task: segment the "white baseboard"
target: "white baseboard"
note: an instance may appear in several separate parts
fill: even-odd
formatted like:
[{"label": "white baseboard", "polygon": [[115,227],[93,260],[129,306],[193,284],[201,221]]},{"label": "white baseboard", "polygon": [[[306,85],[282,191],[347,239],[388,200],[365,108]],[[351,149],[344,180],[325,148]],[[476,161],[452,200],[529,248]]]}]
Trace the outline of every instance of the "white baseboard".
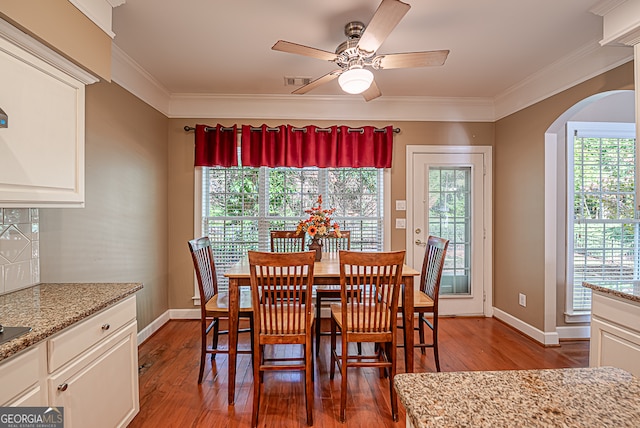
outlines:
[{"label": "white baseboard", "polygon": [[507,313],[499,309],[494,307],[493,312],[493,316],[542,344],[547,346],[550,345],[559,345],[559,336],[557,332],[544,332]]},{"label": "white baseboard", "polygon": [[144,328],[137,334],[137,340],[138,346],[141,344],[162,327],[164,324],[170,320],[169,311],[166,311]]},{"label": "white baseboard", "polygon": [[556,328],[560,339],[590,339],[590,325],[585,325],[583,326],[560,326]]},{"label": "white baseboard", "polygon": [[200,319],[201,313],[199,308],[195,309],[169,309],[170,315],[170,319],[180,319],[184,320],[192,319],[196,320]]},{"label": "white baseboard", "polygon": [[170,309],[162,314],[138,333],[137,338],[138,346],[146,340],[162,327],[166,323],[170,320],[175,319],[200,319],[200,309]]}]

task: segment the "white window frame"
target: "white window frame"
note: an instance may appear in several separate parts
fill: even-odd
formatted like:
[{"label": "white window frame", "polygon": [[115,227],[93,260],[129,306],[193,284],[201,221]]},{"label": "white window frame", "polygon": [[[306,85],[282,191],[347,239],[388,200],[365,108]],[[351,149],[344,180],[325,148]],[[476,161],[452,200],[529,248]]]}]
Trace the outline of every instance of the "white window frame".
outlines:
[{"label": "white window frame", "polygon": [[[566,275],[565,280],[566,288],[565,311],[565,320],[570,323],[586,322],[590,321],[591,310],[575,310],[574,305],[574,256],[573,252],[574,246],[574,208],[574,136],[586,136],[598,138],[636,138],[635,123],[611,122],[583,122],[569,121],[566,125],[566,162],[567,166],[566,183],[566,219],[567,223],[566,232]],[[636,183],[636,193],[638,187],[640,183]],[[636,154],[638,149],[636,145]]]},{"label": "white window frame", "polygon": [[[383,170],[383,184],[384,188],[383,195],[383,247],[384,251],[389,251],[391,247],[391,170],[388,168]],[[203,167],[194,167],[194,237],[198,237],[203,236],[202,225],[202,197],[203,193],[202,189]],[[194,306],[200,306],[200,301],[197,280],[194,272],[193,282],[194,292],[192,299]]]}]

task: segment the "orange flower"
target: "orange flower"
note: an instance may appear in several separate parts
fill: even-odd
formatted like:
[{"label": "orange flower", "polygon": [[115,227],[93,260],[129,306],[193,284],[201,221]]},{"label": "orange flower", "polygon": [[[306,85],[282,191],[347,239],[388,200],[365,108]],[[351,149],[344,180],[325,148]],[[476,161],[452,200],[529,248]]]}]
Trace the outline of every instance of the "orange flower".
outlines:
[{"label": "orange flower", "polygon": [[296,228],[297,233],[306,233],[313,238],[315,237],[320,238],[327,236],[331,229],[335,231],[337,236],[340,237],[339,225],[335,221],[332,225],[332,220],[330,216],[335,212],[336,208],[326,209],[322,209],[322,196],[319,194],[315,205],[310,209],[304,210],[305,213],[309,214],[309,218],[305,220],[300,220]]}]

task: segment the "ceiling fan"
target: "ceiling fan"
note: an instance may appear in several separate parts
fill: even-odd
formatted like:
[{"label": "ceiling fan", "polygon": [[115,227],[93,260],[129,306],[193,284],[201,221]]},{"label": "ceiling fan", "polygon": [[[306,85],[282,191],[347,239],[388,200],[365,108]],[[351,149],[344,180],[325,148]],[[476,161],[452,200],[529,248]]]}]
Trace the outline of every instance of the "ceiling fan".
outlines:
[{"label": "ceiling fan", "polygon": [[382,0],[379,6],[368,25],[358,21],[348,22],[345,27],[345,34],[348,39],[337,47],[335,53],[286,41],[280,40],[272,47],[273,50],[302,55],[329,61],[337,64],[340,68],[332,71],[321,77],[316,79],[292,92],[294,94],[304,94],[323,84],[327,83],[337,78],[342,89],[346,92],[354,94],[362,94],[365,100],[370,101],[382,95],[373,78],[373,74],[368,68],[376,70],[385,69],[422,67],[443,65],[450,50],[442,50],[388,54],[376,54],[377,50],[408,11],[411,6],[398,0]]}]

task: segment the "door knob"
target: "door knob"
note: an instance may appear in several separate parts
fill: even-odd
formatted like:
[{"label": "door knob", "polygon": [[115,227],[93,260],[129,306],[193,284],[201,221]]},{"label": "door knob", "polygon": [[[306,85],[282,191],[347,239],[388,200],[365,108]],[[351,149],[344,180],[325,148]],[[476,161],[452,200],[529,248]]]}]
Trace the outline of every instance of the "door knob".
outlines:
[{"label": "door knob", "polygon": [[426,242],[421,241],[423,240],[417,239],[415,240],[415,244],[421,246],[425,246],[426,244]]}]

